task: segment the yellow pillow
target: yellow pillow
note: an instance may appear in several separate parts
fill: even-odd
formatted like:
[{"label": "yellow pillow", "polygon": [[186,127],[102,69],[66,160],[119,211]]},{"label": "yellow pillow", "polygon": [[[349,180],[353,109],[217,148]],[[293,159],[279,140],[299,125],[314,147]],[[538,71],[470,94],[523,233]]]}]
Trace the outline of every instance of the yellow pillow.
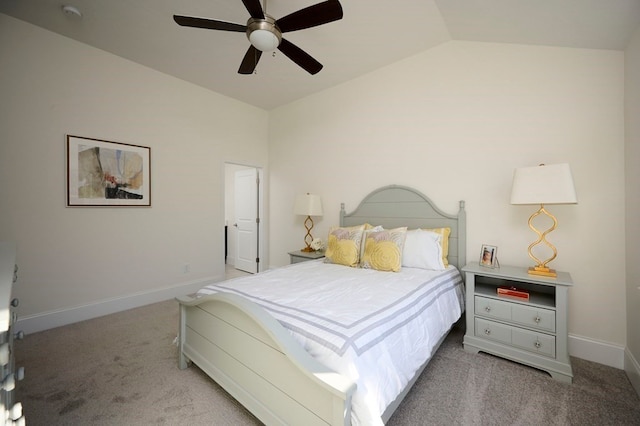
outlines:
[{"label": "yellow pillow", "polygon": [[424,230],[433,232],[439,234],[441,236],[442,258],[444,266],[446,267],[449,265],[447,257],[448,257],[449,245],[449,237],[451,230],[448,226],[443,228],[437,228],[427,229],[421,228]]},{"label": "yellow pillow", "polygon": [[327,248],[325,254],[325,262],[343,265],[353,267],[357,266],[359,262],[361,244],[364,225],[349,227],[334,227],[330,229],[327,241]]},{"label": "yellow pillow", "polygon": [[383,271],[390,271],[397,272],[401,269],[403,248],[406,235],[407,227],[402,227],[389,230],[369,231],[366,233],[364,253],[363,258],[361,263],[363,268],[368,268]]}]

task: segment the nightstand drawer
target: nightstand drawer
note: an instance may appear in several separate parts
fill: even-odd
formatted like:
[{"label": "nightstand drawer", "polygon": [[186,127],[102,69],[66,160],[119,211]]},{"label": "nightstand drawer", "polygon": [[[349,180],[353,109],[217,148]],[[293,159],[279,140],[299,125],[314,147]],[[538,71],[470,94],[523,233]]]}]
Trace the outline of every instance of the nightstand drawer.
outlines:
[{"label": "nightstand drawer", "polygon": [[552,332],[556,331],[555,311],[546,309],[513,304],[512,312],[512,321],[529,327]]},{"label": "nightstand drawer", "polygon": [[512,340],[511,335],[511,327],[506,325],[485,320],[476,317],[475,322],[475,335],[478,337],[493,340],[510,345]]},{"label": "nightstand drawer", "polygon": [[290,258],[290,264],[292,264],[309,261],[319,259],[325,257],[323,251],[303,252],[305,251],[296,251],[294,252],[289,252]]},{"label": "nightstand drawer", "polygon": [[556,331],[555,311],[531,306],[527,306],[509,301],[503,301],[479,296],[475,296],[475,313],[480,316],[516,323],[528,327],[552,332]]},{"label": "nightstand drawer", "polygon": [[475,311],[476,315],[481,315],[485,317],[493,318],[507,321],[511,321],[511,310],[512,304],[503,302],[494,299],[477,296],[475,298]]},{"label": "nightstand drawer", "polygon": [[475,336],[495,341],[526,350],[531,352],[550,357],[555,357],[555,337],[553,336],[522,329],[504,324],[486,320],[479,318],[475,318]]},{"label": "nightstand drawer", "polygon": [[514,328],[512,332],[512,345],[526,350],[532,352],[554,358],[556,354],[555,347],[555,337],[541,333],[536,333],[531,331]]}]

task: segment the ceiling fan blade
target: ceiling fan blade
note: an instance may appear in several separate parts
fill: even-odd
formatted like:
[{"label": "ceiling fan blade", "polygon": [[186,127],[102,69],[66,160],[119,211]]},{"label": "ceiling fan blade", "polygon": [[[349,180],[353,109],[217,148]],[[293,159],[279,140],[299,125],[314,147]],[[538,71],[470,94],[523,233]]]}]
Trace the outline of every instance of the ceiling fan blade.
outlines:
[{"label": "ceiling fan blade", "polygon": [[182,26],[218,30],[238,32],[246,32],[247,27],[244,25],[202,18],[191,17],[176,15],[174,15],[174,21]]},{"label": "ceiling fan blade", "polygon": [[256,67],[261,56],[262,52],[251,45],[247,51],[243,59],[238,72],[240,74],[252,74]]},{"label": "ceiling fan blade", "polygon": [[252,18],[257,19],[263,19],[265,18],[263,10],[261,5],[260,0],[241,0]]},{"label": "ceiling fan blade", "polygon": [[313,75],[318,73],[323,67],[323,65],[301,49],[292,43],[284,39],[282,39],[278,49],[290,59],[308,72]]},{"label": "ceiling fan blade", "polygon": [[277,26],[279,27],[282,33],[304,29],[320,25],[341,19],[343,16],[343,10],[338,0],[327,0],[292,13],[276,21]]}]

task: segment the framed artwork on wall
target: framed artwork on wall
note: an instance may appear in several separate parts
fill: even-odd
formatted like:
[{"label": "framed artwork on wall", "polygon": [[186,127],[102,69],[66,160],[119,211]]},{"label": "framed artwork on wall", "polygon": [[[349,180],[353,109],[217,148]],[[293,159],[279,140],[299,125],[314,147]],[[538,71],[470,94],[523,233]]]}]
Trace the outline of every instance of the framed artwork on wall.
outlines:
[{"label": "framed artwork on wall", "polygon": [[481,249],[480,258],[479,262],[481,266],[492,268],[498,268],[499,264],[497,258],[497,246],[494,246],[483,244]]},{"label": "framed artwork on wall", "polygon": [[67,135],[67,206],[151,206],[150,157],[150,148],[141,146],[70,135]]}]

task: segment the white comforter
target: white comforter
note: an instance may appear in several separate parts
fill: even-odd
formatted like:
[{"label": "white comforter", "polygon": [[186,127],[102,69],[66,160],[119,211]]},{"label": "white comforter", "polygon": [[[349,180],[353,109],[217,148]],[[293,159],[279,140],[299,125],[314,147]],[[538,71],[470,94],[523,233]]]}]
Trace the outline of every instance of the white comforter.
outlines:
[{"label": "white comforter", "polygon": [[459,272],[452,266],[441,272],[407,267],[396,273],[354,268],[324,263],[319,260],[291,265],[250,276],[226,281],[206,286],[198,292],[200,296],[220,291],[238,294],[258,303],[279,321],[304,347],[318,361],[355,381],[358,386],[352,401],[352,425],[383,425],[381,416],[385,409],[403,390],[421,365],[432,356],[432,352],[440,339],[460,317],[464,309],[463,285]]}]

